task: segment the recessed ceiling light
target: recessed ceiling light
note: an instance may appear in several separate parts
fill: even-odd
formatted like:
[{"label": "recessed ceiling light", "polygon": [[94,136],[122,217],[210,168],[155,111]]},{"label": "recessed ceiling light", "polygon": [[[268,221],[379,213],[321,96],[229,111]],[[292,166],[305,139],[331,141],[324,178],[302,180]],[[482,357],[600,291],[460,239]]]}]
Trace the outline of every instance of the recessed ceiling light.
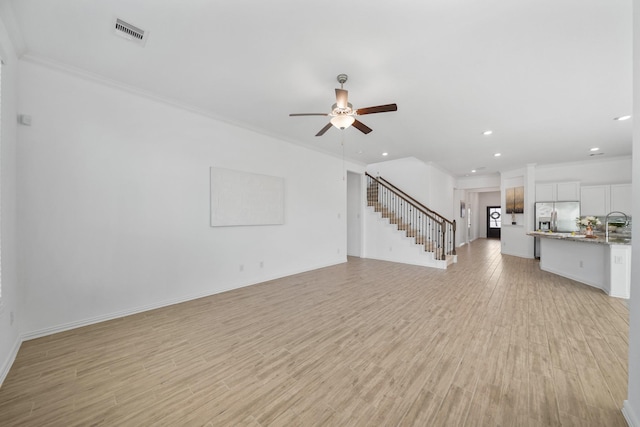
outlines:
[{"label": "recessed ceiling light", "polygon": [[594,147],[590,149],[591,152],[595,152],[600,150],[599,149],[598,147]]},{"label": "recessed ceiling light", "polygon": [[387,152],[383,152],[382,155],[382,156],[386,156],[389,154]]},{"label": "recessed ceiling light", "polygon": [[470,171],[473,173],[476,173],[476,170],[474,169]]},{"label": "recessed ceiling light", "polygon": [[631,116],[629,115],[625,115],[623,116],[622,116],[614,118],[614,120],[621,121],[627,120],[631,118]]},{"label": "recessed ceiling light", "polygon": [[491,130],[487,130],[483,132],[483,135],[487,136],[492,134],[494,132]]},{"label": "recessed ceiling light", "polygon": [[500,157],[501,155],[501,153],[496,153],[495,152],[494,157]]}]

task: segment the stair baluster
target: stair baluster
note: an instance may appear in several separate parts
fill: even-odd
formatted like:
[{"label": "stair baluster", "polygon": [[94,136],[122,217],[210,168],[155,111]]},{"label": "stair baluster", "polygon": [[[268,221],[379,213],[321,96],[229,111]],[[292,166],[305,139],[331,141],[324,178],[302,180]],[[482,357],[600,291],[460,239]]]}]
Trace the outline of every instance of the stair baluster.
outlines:
[{"label": "stair baluster", "polygon": [[424,246],[425,251],[434,253],[435,259],[446,260],[448,255],[456,255],[455,242],[456,222],[447,219],[443,216],[425,206],[393,185],[388,181],[380,177],[374,177],[367,173],[367,205],[373,207],[376,212],[380,212],[383,218],[388,218],[390,223],[395,224],[399,230],[405,231],[407,237],[413,237],[416,243]]}]

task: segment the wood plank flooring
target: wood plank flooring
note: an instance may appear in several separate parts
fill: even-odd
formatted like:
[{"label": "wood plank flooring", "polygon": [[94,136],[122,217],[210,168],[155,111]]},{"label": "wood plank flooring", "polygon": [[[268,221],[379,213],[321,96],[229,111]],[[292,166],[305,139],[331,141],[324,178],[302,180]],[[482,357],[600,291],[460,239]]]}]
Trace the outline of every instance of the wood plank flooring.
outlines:
[{"label": "wood plank flooring", "polygon": [[444,270],[353,258],[347,263],[25,342],[0,391],[0,425],[57,426],[113,425],[232,426],[626,426],[620,411],[627,389],[628,312],[624,301],[608,297],[599,290],[539,270],[537,261],[500,255],[500,242],[480,239],[458,250],[458,263]]}]

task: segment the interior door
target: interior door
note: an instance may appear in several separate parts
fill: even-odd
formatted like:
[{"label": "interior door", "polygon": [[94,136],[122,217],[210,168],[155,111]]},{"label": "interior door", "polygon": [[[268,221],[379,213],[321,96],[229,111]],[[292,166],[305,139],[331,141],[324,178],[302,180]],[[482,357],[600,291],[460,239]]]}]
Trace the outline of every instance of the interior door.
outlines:
[{"label": "interior door", "polygon": [[501,228],[501,206],[487,206],[487,238],[500,238],[501,234],[500,232]]}]

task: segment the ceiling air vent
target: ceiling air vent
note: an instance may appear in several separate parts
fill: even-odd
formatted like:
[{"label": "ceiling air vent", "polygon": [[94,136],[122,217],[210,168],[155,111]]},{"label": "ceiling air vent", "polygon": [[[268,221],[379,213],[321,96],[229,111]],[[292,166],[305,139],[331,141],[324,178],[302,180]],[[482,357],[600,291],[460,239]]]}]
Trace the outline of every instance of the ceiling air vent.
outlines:
[{"label": "ceiling air vent", "polygon": [[142,45],[146,42],[146,35],[145,31],[124,21],[120,19],[116,19],[115,24],[115,34]]}]

